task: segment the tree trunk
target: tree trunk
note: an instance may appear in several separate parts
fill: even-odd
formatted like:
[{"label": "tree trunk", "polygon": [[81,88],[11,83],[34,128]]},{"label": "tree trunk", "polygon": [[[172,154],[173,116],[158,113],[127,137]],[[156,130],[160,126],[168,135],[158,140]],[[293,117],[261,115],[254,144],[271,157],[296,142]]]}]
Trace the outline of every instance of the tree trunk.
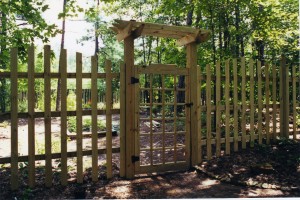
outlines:
[{"label": "tree trunk", "polygon": [[[61,109],[61,79],[58,79],[57,87],[57,91],[56,106],[56,111],[60,111]],[[60,50],[61,53],[64,48],[65,32],[65,17],[63,17],[62,20],[62,29],[61,46],[61,50],[61,52]],[[66,6],[67,0],[63,0],[63,13],[67,12],[66,11]],[[61,66],[59,61],[59,72],[61,72]],[[60,57],[59,59],[61,59],[61,54]]]},{"label": "tree trunk", "polygon": [[240,35],[239,31],[240,31],[239,25],[240,21],[240,13],[239,4],[239,0],[236,1],[235,10],[235,21],[236,35],[235,50],[235,57],[237,57],[238,58],[240,54],[239,46],[240,42]]},{"label": "tree trunk", "polygon": [[[4,78],[2,79],[0,79],[0,103],[1,111],[3,114],[6,110],[7,93],[6,86],[6,79]],[[1,35],[4,37],[2,38],[7,38],[5,37],[7,34],[7,28],[6,26],[7,20],[6,16],[3,12],[1,15],[1,28],[2,26]],[[4,56],[6,55],[3,53],[8,51],[8,50],[6,46],[6,42],[5,41],[1,41],[0,51],[3,57]],[[0,59],[0,69],[6,69],[7,66],[6,65],[5,58],[1,58],[3,59]]]},{"label": "tree trunk", "polygon": [[[99,36],[98,32],[99,26],[100,21],[99,23],[99,19],[97,16],[95,24],[95,54],[98,58],[98,56],[97,56],[100,50],[99,49]],[[97,10],[99,10],[99,6],[100,4],[99,0],[97,0]],[[98,71],[98,66],[97,68]],[[96,64],[98,65],[98,63]]]},{"label": "tree trunk", "polygon": [[[187,26],[191,26],[192,24],[194,8],[192,6],[191,10],[188,11],[187,15],[186,24]],[[177,102],[180,103],[184,103],[185,101],[185,92],[181,91],[178,91],[177,96]],[[179,76],[178,83],[178,88],[184,88],[185,86],[185,76]],[[177,112],[183,112],[182,107],[177,107]]]}]

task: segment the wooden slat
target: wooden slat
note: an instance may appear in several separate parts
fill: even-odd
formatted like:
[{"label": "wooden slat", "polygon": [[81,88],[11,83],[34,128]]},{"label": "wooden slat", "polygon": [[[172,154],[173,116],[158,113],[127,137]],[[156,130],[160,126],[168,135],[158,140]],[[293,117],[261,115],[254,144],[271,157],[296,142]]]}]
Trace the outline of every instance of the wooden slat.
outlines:
[{"label": "wooden slat", "polygon": [[18,82],[17,78],[18,62],[18,52],[17,48],[12,48],[10,53],[11,81],[11,134],[11,189],[13,190],[17,190],[19,185],[18,180],[18,117],[17,119],[18,113]]},{"label": "wooden slat", "polygon": [[297,120],[296,100],[297,102],[296,87],[296,80],[297,76],[296,71],[296,66],[292,66],[292,89],[293,87],[292,91],[293,111],[293,139],[296,140],[297,121],[296,118]]},{"label": "wooden slat", "polygon": [[[150,120],[150,165],[153,165],[153,110],[152,112],[153,104],[153,90],[150,90],[150,118],[149,116]],[[150,88],[153,88],[153,76],[154,75],[150,74]],[[174,112],[174,116],[176,119],[176,116]]]},{"label": "wooden slat", "polygon": [[199,122],[199,127],[198,132],[199,130],[197,143],[199,155],[198,157],[199,161],[200,164],[203,160],[203,153],[201,141],[202,141],[202,110],[203,106],[202,103],[202,99],[201,95],[202,91],[202,79],[201,81],[202,72],[201,68],[199,65],[198,72],[199,86],[198,90],[199,89],[200,98],[199,101],[200,99],[199,106],[199,111],[200,109],[199,113],[200,117],[199,120],[198,124]]},{"label": "wooden slat", "polygon": [[268,145],[270,142],[270,114],[269,109],[270,109],[269,105],[270,101],[270,89],[269,72],[269,66],[267,63],[265,66],[265,76],[266,80],[265,85],[265,90],[266,106],[265,118],[266,122],[266,141]]},{"label": "wooden slat", "polygon": [[216,64],[216,101],[216,156],[220,156],[221,154],[221,145],[220,140],[221,142],[221,118],[222,114],[220,109],[221,103],[221,81],[220,77],[221,75],[220,62],[219,60]]},{"label": "wooden slat", "polygon": [[254,100],[254,72],[253,63],[253,59],[250,59],[249,63],[250,81],[250,146],[253,147],[254,147],[254,136],[255,132],[254,127],[254,120],[255,114],[254,116],[255,111]]},{"label": "wooden slat", "polygon": [[[50,73],[50,78],[53,79],[61,78],[61,73],[53,72]],[[18,72],[17,75],[18,78],[24,78],[24,79],[28,78],[28,76],[27,72]],[[0,78],[9,78],[11,77],[10,72],[0,72]],[[38,73],[34,73],[34,78],[45,78],[44,73],[40,73],[36,72]],[[76,73],[67,73],[67,78],[70,79],[75,79],[76,77]],[[92,74],[90,73],[82,73],[82,77],[85,79],[86,78],[91,78]],[[106,78],[106,74],[104,73],[97,73],[97,78],[102,78],[102,79]],[[113,73],[111,74],[112,78],[119,78],[119,73]]]},{"label": "wooden slat", "polygon": [[[6,120],[11,118],[11,113],[1,113],[0,116],[0,120]],[[29,117],[29,113],[27,112],[18,113],[18,118],[21,119],[25,119]],[[33,117],[36,119],[37,118],[43,118],[45,114],[43,113],[45,112],[35,112]],[[54,117],[61,117],[61,111],[51,111],[51,116]],[[81,115],[86,116],[91,116],[92,111],[91,109],[89,110],[85,110],[81,111],[84,113]],[[76,116],[76,111],[67,111],[67,116]],[[97,110],[97,115],[105,115],[105,110],[103,109],[101,110]],[[112,109],[112,114],[120,114],[120,109]]]},{"label": "wooden slat", "polygon": [[234,110],[234,150],[235,152],[238,151],[238,131],[239,127],[238,118],[238,82],[237,63],[237,59],[233,59],[233,71],[234,85],[233,89],[234,97],[233,96],[234,100],[233,102]]},{"label": "wooden slat", "polygon": [[97,60],[96,56],[92,56],[91,59],[91,71],[92,73],[91,82],[92,100],[92,126],[92,181],[94,182],[98,181],[98,147],[97,120],[97,75],[96,77],[97,71]]},{"label": "wooden slat", "polygon": [[141,74],[153,74],[170,75],[188,75],[188,71],[187,68],[178,68],[177,65],[169,64],[152,64],[148,66],[135,66],[138,67],[138,73]]},{"label": "wooden slat", "polygon": [[52,162],[51,155],[52,147],[51,149],[52,144],[51,129],[51,84],[50,73],[51,65],[50,67],[51,57],[51,50],[49,45],[45,45],[44,48],[44,74],[45,72],[44,79],[44,108],[45,112],[44,113],[45,135],[45,157],[46,155],[45,162],[46,160],[45,169],[45,176],[46,174],[45,183],[46,187],[51,187],[52,185]]},{"label": "wooden slat", "polygon": [[262,83],[261,76],[262,78],[261,66],[261,62],[259,61],[257,61],[257,68],[258,84],[258,89],[257,87],[258,92],[257,96],[258,104],[258,132],[259,138],[258,140],[259,144],[262,144],[262,113],[262,108],[263,110],[262,103]]},{"label": "wooden slat", "polygon": [[[134,144],[135,142],[134,156],[136,157],[140,157],[140,136],[139,131],[140,115],[139,111],[140,101],[140,84],[135,84],[135,110],[136,110],[134,118],[135,123],[134,128],[135,126],[135,133],[134,140],[135,138]],[[136,161],[135,164],[134,169],[135,167],[135,171],[139,171],[140,169],[140,161]],[[136,78],[139,78],[138,69],[136,66],[134,69],[134,74]]]},{"label": "wooden slat", "polygon": [[230,69],[229,60],[226,60],[225,63],[225,74],[226,78],[225,87],[225,106],[226,108],[225,113],[226,118],[225,119],[225,138],[226,142],[225,147],[225,152],[228,156],[230,153],[230,139],[229,141],[230,135],[230,101],[229,97],[230,89]]},{"label": "wooden slat", "polygon": [[[11,161],[11,157],[3,157],[5,158],[0,158],[0,164],[10,163]],[[18,158],[18,162],[28,162],[28,156],[19,156]],[[45,154],[38,154],[40,155],[35,155],[35,159],[36,161],[41,160],[45,160]],[[73,152],[67,152],[67,157],[69,158],[73,157],[77,157],[77,152],[75,151],[71,151]],[[51,154],[52,159],[57,159],[61,158],[61,153],[55,153]],[[92,155],[92,150],[84,150],[83,152],[83,156],[88,156]],[[107,150],[105,149],[98,149],[98,154],[106,154]],[[120,153],[120,148],[112,148],[112,153]]]},{"label": "wooden slat", "polygon": [[242,149],[245,149],[246,147],[246,105],[247,107],[246,102],[246,76],[245,63],[245,59],[243,56],[241,59],[241,69],[242,83],[241,87],[242,97],[242,116],[241,120],[242,138]]},{"label": "wooden slat", "polygon": [[82,183],[83,181],[83,167],[82,142],[83,138],[82,133],[82,54],[77,52],[76,55],[76,71],[77,75],[76,80],[76,131],[77,135],[76,139],[77,155],[77,183]]},{"label": "wooden slat", "polygon": [[280,106],[280,136],[282,137],[289,138],[289,77],[289,68],[286,64],[286,58],[283,56],[282,56],[280,64],[280,71],[281,69],[280,78]]},{"label": "wooden slat", "polygon": [[277,85],[276,87],[277,82],[276,73],[277,75],[276,71],[276,67],[274,64],[272,67],[272,95],[273,107],[272,116],[273,120],[272,118],[273,127],[272,138],[275,139],[276,139],[278,135],[276,130],[277,128],[276,113],[277,115],[276,103],[276,99]]},{"label": "wooden slat", "polygon": [[61,184],[65,186],[66,185],[67,185],[68,174],[67,157],[67,52],[64,48],[61,51],[60,61],[61,71]]},{"label": "wooden slat", "polygon": [[120,150],[121,148],[120,155],[120,175],[121,177],[125,177],[125,149],[126,145],[125,141],[126,123],[126,102],[125,104],[126,98],[126,92],[125,87],[126,83],[125,72],[125,65],[122,61],[122,63],[120,63],[120,110]]},{"label": "wooden slat", "polygon": [[177,77],[178,76],[174,75],[174,137],[173,141],[174,149],[174,161],[176,164],[177,160],[177,150],[176,146],[177,140],[177,126],[176,128],[177,120],[177,99],[178,91],[176,91],[177,83],[178,83],[177,81]]},{"label": "wooden slat", "polygon": [[28,177],[29,181],[28,183],[29,187],[33,188],[35,184],[35,120],[33,116],[34,116],[35,101],[34,80],[35,59],[34,49],[33,45],[28,48],[28,101],[28,151]]},{"label": "wooden slat", "polygon": [[112,65],[111,61],[107,60],[106,59],[105,65],[106,71],[105,71],[107,75],[106,76],[106,132],[107,130],[106,137],[106,146],[107,152],[106,156],[107,172],[107,177],[108,179],[112,177],[112,116],[111,112],[112,104],[112,80],[110,74],[111,76],[111,69]]},{"label": "wooden slat", "polygon": [[211,67],[210,65],[206,65],[206,72],[207,76],[206,85],[206,105],[207,109],[206,114],[206,127],[207,149],[207,159],[210,160],[212,155],[212,147],[210,142],[211,142],[211,106],[211,78],[210,80],[211,74]]},{"label": "wooden slat", "polygon": [[165,95],[166,97],[165,90],[165,75],[162,75],[162,156],[163,166],[166,162],[165,148],[166,134],[166,119],[165,121],[166,116],[165,109],[166,111],[165,106]]},{"label": "wooden slat", "polygon": [[[185,162],[189,165],[191,161],[191,156],[190,158],[191,152],[191,112],[191,107],[186,106],[185,109],[185,115],[186,119],[185,120],[185,124],[190,124],[188,125],[189,126],[185,125],[185,132],[186,130],[185,139],[185,145],[184,149],[185,153],[184,152]],[[185,103],[190,103],[191,101],[191,81],[190,76],[185,76]],[[178,132],[180,131],[176,130],[176,134],[179,135]],[[196,49],[196,43],[195,46],[195,53],[197,52]],[[176,147],[177,145],[177,138],[176,140]],[[189,70],[190,70],[190,68],[186,68]],[[193,66],[196,67],[197,67],[197,65]],[[197,73],[194,74],[197,76]],[[197,134],[197,132],[194,133]],[[192,45],[194,44],[189,44]],[[196,153],[198,153],[197,151]]]}]

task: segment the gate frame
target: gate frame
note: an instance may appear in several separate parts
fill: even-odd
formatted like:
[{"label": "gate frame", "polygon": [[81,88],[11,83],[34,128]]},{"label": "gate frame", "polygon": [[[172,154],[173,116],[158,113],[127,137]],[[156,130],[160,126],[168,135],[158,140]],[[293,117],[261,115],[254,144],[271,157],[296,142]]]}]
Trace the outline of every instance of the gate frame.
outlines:
[{"label": "gate frame", "polygon": [[208,40],[211,31],[182,26],[173,26],[151,23],[139,22],[133,21],[116,20],[111,29],[117,34],[116,37],[119,42],[124,41],[124,65],[121,70],[122,76],[126,80],[120,85],[125,84],[121,94],[121,101],[124,106],[120,111],[123,118],[121,118],[120,126],[120,149],[124,151],[120,151],[120,177],[133,178],[135,174],[135,162],[136,158],[135,143],[137,138],[136,135],[138,126],[136,116],[138,114],[138,110],[136,110],[136,93],[137,87],[133,80],[135,80],[137,75],[134,63],[134,40],[141,36],[151,36],[177,39],[177,44],[180,46],[186,46],[187,61],[186,68],[189,68],[189,83],[190,103],[192,103],[190,120],[190,137],[191,145],[190,154],[191,166],[195,165],[201,162],[201,124],[200,95],[200,69],[197,65],[197,45]]}]

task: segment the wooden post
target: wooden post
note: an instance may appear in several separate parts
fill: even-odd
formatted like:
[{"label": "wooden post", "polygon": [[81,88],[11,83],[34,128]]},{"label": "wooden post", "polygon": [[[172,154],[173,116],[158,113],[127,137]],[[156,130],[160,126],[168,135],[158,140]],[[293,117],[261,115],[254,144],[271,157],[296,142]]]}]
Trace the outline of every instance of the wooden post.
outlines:
[{"label": "wooden post", "polygon": [[206,131],[207,129],[206,136],[206,141],[207,159],[210,160],[212,156],[212,146],[211,141],[212,137],[211,130],[212,132],[211,125],[211,69],[210,69],[211,67],[208,63],[206,66]]},{"label": "wooden post", "polygon": [[106,60],[105,65],[106,71],[105,69],[106,75],[106,147],[107,151],[106,152],[107,172],[107,177],[108,179],[112,177],[112,114],[111,110],[112,104],[112,87],[111,68],[112,64],[110,60]]},{"label": "wooden post", "polygon": [[270,88],[269,71],[269,65],[267,64],[264,66],[266,67],[265,70],[265,90],[266,106],[266,114],[265,112],[266,120],[265,118],[266,122],[266,137],[267,141],[266,141],[268,145],[270,142],[270,115],[269,111],[270,107]]},{"label": "wooden post", "polygon": [[234,85],[233,89],[234,95],[233,107],[234,111],[234,150],[235,152],[238,151],[238,127],[239,123],[238,122],[238,85],[237,63],[237,59],[233,59],[233,66],[234,78],[233,76],[234,81]]},{"label": "wooden post", "polygon": [[281,57],[280,68],[280,90],[281,88],[280,95],[280,136],[283,137],[288,138],[289,136],[289,82],[288,67],[286,64],[286,60],[284,56]]},{"label": "wooden post", "polygon": [[253,59],[250,59],[249,63],[250,81],[250,147],[254,147],[255,137],[254,139],[255,131],[254,123],[255,117],[255,108],[256,110],[254,103],[254,84],[254,72],[253,63]]},{"label": "wooden post", "polygon": [[229,96],[230,92],[230,70],[229,59],[225,61],[225,98],[225,116],[226,114],[225,123],[225,151],[226,155],[229,155],[230,153],[230,100]]},{"label": "wooden post", "polygon": [[221,109],[221,75],[220,62],[219,60],[216,64],[216,101],[216,138],[216,156],[220,156],[221,154],[221,118],[222,114]]},{"label": "wooden post", "polygon": [[191,134],[190,132],[191,140],[191,165],[193,166],[200,163],[202,158],[201,146],[199,143],[201,144],[201,134],[200,125],[201,127],[200,121],[201,123],[200,98],[201,94],[200,93],[200,67],[197,66],[197,44],[195,43],[191,43],[187,45],[187,66],[190,70],[190,87],[191,103],[192,101],[193,105],[191,108],[191,130],[190,128]]},{"label": "wooden post", "polygon": [[17,190],[18,188],[18,135],[18,82],[17,78],[18,60],[18,52],[17,48],[12,48],[14,49],[11,49],[10,59],[11,71],[11,189],[13,190]]},{"label": "wooden post", "polygon": [[241,60],[241,70],[242,82],[241,86],[242,90],[241,92],[242,92],[241,96],[242,100],[242,117],[241,121],[242,137],[242,149],[246,149],[246,106],[247,108],[246,101],[246,76],[245,61],[245,57],[242,57]]},{"label": "wooden post", "polygon": [[67,185],[67,175],[68,171],[67,162],[67,52],[64,48],[61,51],[60,63],[61,62],[60,67],[61,65],[61,184],[63,185]]},{"label": "wooden post", "polygon": [[82,183],[83,181],[83,161],[82,144],[83,140],[82,129],[82,54],[80,53],[76,53],[76,132],[77,136],[76,136],[77,156],[77,183]]},{"label": "wooden post", "polygon": [[262,131],[262,112],[263,108],[262,101],[262,78],[261,65],[261,61],[257,61],[257,74],[258,86],[257,88],[258,92],[257,96],[258,102],[258,141],[261,146],[262,143],[263,136]]},{"label": "wooden post", "polygon": [[51,57],[50,59],[51,53],[51,49],[49,45],[45,45],[44,48],[44,100],[44,109],[45,109],[44,113],[45,133],[45,162],[46,160],[45,169],[45,175],[46,173],[45,183],[46,187],[51,187],[52,185],[52,157],[51,153],[52,149],[51,125],[51,79],[50,75],[51,63]]},{"label": "wooden post", "polygon": [[296,135],[297,125],[296,121],[297,122],[296,118],[297,114],[296,106],[297,101],[296,92],[296,81],[297,77],[296,70],[296,66],[292,66],[292,85],[293,91],[292,91],[293,107],[293,139],[296,140]]},{"label": "wooden post", "polygon": [[34,47],[33,45],[29,47],[28,52],[28,169],[29,187],[34,187],[35,183],[35,123],[34,112],[35,102],[34,81],[34,74],[35,62]]},{"label": "wooden post", "polygon": [[121,177],[125,177],[125,160],[126,156],[125,152],[126,146],[125,148],[126,143],[125,139],[126,127],[126,81],[125,65],[122,61],[122,63],[120,63],[120,175]]},{"label": "wooden post", "polygon": [[273,129],[272,132],[272,137],[270,138],[275,139],[276,139],[277,135],[278,137],[277,130],[277,122],[276,117],[277,113],[277,109],[276,105],[277,101],[276,96],[277,88],[276,83],[277,85],[277,79],[276,75],[277,77],[276,67],[274,64],[272,67],[272,99],[273,103],[272,118]]},{"label": "wooden post", "polygon": [[131,35],[124,39],[124,58],[126,74],[126,103],[125,101],[126,107],[126,126],[125,131],[126,129],[125,138],[125,145],[126,157],[125,162],[126,162],[125,166],[126,178],[133,178],[134,176],[134,164],[132,161],[132,156],[134,156],[135,150],[134,148],[135,144],[134,145],[135,137],[134,139],[135,131],[135,85],[131,83],[131,78],[135,77],[134,71],[135,73],[134,66],[134,39],[132,35]]},{"label": "wooden post", "polygon": [[92,103],[91,101],[92,113],[92,181],[94,182],[98,181],[98,143],[97,124],[97,98],[98,94],[97,85],[97,60],[96,56],[92,56],[91,59],[91,63],[92,67],[91,72],[92,72],[91,79],[91,91],[92,97],[91,96]]}]

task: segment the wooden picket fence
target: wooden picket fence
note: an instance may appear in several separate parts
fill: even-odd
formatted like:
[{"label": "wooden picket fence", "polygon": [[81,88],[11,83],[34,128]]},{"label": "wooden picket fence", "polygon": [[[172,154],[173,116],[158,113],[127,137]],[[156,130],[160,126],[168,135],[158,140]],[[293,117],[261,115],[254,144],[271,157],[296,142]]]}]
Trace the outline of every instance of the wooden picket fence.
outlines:
[{"label": "wooden picket fence", "polygon": [[269,144],[271,140],[280,137],[299,139],[299,124],[297,124],[297,118],[299,118],[299,100],[300,78],[299,67],[286,64],[285,58],[282,58],[279,66],[266,64],[262,66],[260,61],[254,61],[253,59],[245,60],[245,58],[241,58],[239,63],[237,59],[227,60],[223,63],[217,62],[215,66],[207,65],[200,76],[201,85],[203,85],[201,93],[204,94],[201,101],[202,119],[201,135],[202,139],[201,144],[203,152],[203,158],[211,159],[214,155],[219,157],[222,153],[229,154],[233,150],[245,149],[247,146],[253,147],[256,142],[260,144],[264,143]]},{"label": "wooden picket fence", "polygon": [[[91,56],[91,73],[82,73],[82,53],[76,53],[76,73],[67,73],[67,50],[62,50],[60,59],[61,73],[53,73],[50,71],[51,67],[51,48],[47,44],[44,48],[44,73],[35,73],[35,58],[34,47],[30,47],[28,51],[28,72],[18,72],[18,53],[16,48],[12,48],[10,56],[10,62],[11,72],[0,72],[0,78],[9,78],[11,82],[11,112],[1,114],[1,119],[11,119],[11,157],[0,158],[0,164],[7,163],[11,163],[11,187],[14,191],[19,186],[18,167],[18,162],[28,162],[28,186],[33,187],[36,181],[36,161],[41,160],[45,160],[45,184],[48,188],[52,185],[53,175],[52,167],[53,167],[52,159],[61,158],[61,184],[66,186],[68,177],[68,166],[67,161],[69,157],[77,157],[77,183],[83,183],[83,156],[92,156],[92,180],[97,182],[99,173],[98,162],[98,154],[106,154],[106,172],[107,178],[112,177],[112,153],[120,153],[120,147],[112,148],[112,114],[120,114],[120,109],[112,109],[113,100],[111,95],[106,95],[106,110],[101,110],[97,108],[98,97],[97,84],[97,79],[105,79],[106,83],[106,94],[112,94],[112,79],[119,79],[119,73],[111,73],[112,63],[107,60],[105,64],[106,73],[97,73],[97,60],[95,56]],[[19,156],[18,147],[19,140],[18,137],[18,118],[28,118],[28,156]],[[45,129],[45,154],[41,155],[36,155],[35,146],[35,118],[43,118]],[[28,78],[28,113],[18,113],[18,78]],[[61,121],[61,153],[52,153],[51,138],[51,121],[53,117],[60,117]],[[74,152],[67,152],[67,117],[76,115],[76,134],[76,140],[77,150]],[[50,99],[51,93],[51,79],[56,79],[61,78],[61,111],[52,111]],[[91,116],[92,120],[91,140],[92,146],[92,150],[83,150],[82,141],[83,137],[82,130],[82,116]],[[34,83],[37,78],[44,79],[44,112],[35,112],[35,96]],[[72,111],[67,111],[67,79],[76,78],[76,110]],[[91,79],[91,110],[83,110],[82,105],[82,78]],[[98,148],[97,115],[106,115],[106,148]]]},{"label": "wooden picket fence", "polygon": [[[28,162],[28,186],[34,187],[36,180],[36,161],[45,160],[45,185],[51,188],[53,177],[53,159],[61,158],[61,185],[68,185],[68,158],[77,157],[77,183],[83,183],[83,156],[92,156],[92,181],[98,181],[99,168],[98,163],[99,154],[106,154],[106,175],[108,179],[113,176],[112,163],[112,153],[120,153],[120,175],[124,176],[125,164],[125,159],[132,159],[126,157],[124,139],[126,135],[124,129],[125,117],[125,83],[125,68],[122,63],[120,73],[111,73],[112,63],[106,60],[105,67],[105,73],[97,73],[96,56],[91,56],[91,73],[82,73],[82,53],[76,53],[76,73],[67,73],[67,50],[62,50],[60,59],[61,73],[55,73],[51,72],[50,56],[51,52],[50,46],[44,46],[44,73],[35,73],[35,58],[34,47],[30,47],[28,51],[28,72],[18,72],[18,53],[16,47],[11,50],[10,58],[11,72],[0,72],[0,78],[10,79],[11,87],[11,112],[0,114],[1,119],[11,119],[11,157],[0,158],[0,164],[11,163],[11,188],[14,190],[19,188],[19,175],[18,162]],[[287,65],[283,57],[279,65],[262,66],[260,61],[241,59],[226,60],[225,63],[217,62],[215,66],[209,64],[203,70],[195,70],[199,73],[195,82],[201,90],[196,92],[201,96],[200,103],[193,102],[190,106],[201,105],[199,109],[201,114],[200,122],[201,126],[198,130],[199,140],[195,144],[199,145],[199,157],[197,161],[201,162],[205,159],[209,159],[253,146],[256,142],[260,144],[264,143],[268,144],[277,137],[291,137],[299,140],[299,126],[296,119],[299,118],[299,107],[300,73],[299,67]],[[22,118],[28,119],[28,156],[19,155],[18,146],[18,120]],[[51,121],[53,117],[60,117],[61,123],[61,153],[53,153],[51,144]],[[28,112],[24,113],[18,112],[18,82],[19,78],[28,79]],[[45,129],[45,153],[36,155],[35,118],[43,118]],[[51,79],[57,79],[61,78],[61,111],[52,111],[50,99],[51,93]],[[77,151],[67,152],[67,120],[68,116],[76,116],[76,139]],[[91,150],[83,150],[82,116],[91,116],[92,122]],[[44,112],[35,112],[35,92],[34,87],[35,79],[44,79]],[[67,79],[76,79],[76,111],[67,111]],[[106,115],[106,146],[98,149],[97,115]],[[112,114],[120,114],[120,147],[112,147]],[[82,79],[91,79],[91,110],[82,109],[83,98]],[[121,88],[120,109],[112,109],[112,79],[119,79]],[[98,100],[97,79],[105,79],[106,85],[105,98],[106,106],[105,110],[97,109]]]}]

